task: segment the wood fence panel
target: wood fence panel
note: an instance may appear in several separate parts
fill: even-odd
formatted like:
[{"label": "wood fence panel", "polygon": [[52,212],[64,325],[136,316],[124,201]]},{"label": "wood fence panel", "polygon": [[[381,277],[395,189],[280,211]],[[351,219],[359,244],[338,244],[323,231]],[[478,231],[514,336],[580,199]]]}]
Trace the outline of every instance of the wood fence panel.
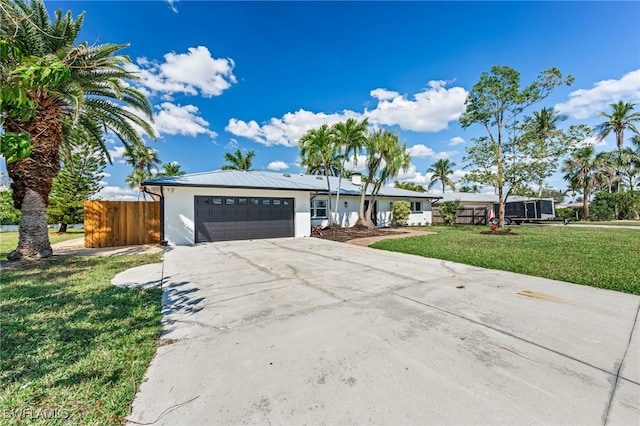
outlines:
[{"label": "wood fence panel", "polygon": [[158,243],[160,239],[160,231],[159,202],[98,201],[85,201],[84,205],[85,211],[85,247],[90,248],[115,247],[133,245]]},{"label": "wood fence panel", "polygon": [[[487,208],[483,207],[460,207],[458,210],[458,215],[455,224],[474,225],[487,225]],[[432,207],[432,224],[443,224],[444,222],[441,215],[440,215],[438,207]]]}]

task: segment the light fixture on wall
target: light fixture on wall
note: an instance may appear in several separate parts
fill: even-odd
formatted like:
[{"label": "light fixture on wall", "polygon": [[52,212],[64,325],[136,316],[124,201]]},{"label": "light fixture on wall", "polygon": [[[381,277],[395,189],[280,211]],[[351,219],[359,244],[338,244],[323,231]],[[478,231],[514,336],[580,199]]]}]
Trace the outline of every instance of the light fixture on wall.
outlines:
[{"label": "light fixture on wall", "polygon": [[393,208],[393,204],[394,204],[392,200],[390,203],[390,208]]},{"label": "light fixture on wall", "polygon": [[347,208],[348,208],[348,201],[345,201],[344,203],[344,207]]}]

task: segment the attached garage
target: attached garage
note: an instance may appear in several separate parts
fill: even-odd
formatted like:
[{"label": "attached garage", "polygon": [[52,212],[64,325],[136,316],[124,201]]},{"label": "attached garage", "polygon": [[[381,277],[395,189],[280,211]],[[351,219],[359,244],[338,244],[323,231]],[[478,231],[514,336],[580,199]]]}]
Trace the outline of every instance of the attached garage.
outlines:
[{"label": "attached garage", "polygon": [[266,197],[227,196],[195,196],[195,223],[196,243],[221,241],[289,237],[295,236],[294,217],[294,198]]}]

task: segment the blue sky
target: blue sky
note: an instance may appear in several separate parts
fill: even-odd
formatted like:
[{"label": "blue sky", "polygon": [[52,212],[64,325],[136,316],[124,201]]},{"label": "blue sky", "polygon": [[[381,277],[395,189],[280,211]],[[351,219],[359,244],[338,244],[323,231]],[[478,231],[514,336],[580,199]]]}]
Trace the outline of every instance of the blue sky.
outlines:
[{"label": "blue sky", "polygon": [[[464,109],[464,98],[483,72],[495,65],[509,66],[521,72],[523,84],[531,82],[544,68],[555,67],[575,77],[575,84],[555,90],[554,95],[535,107],[555,107],[570,118],[564,124],[596,124],[603,120],[596,115],[619,100],[640,104],[640,2],[614,2],[458,2],[347,2],[71,1],[47,1],[48,10],[87,11],[80,40],[92,43],[130,43],[124,52],[134,60],[130,68],[142,76],[136,84],[154,102],[157,142],[150,142],[164,162],[178,161],[188,173],[216,170],[222,165],[224,152],[255,150],[254,169],[299,172],[297,140],[309,128],[357,117],[397,132],[412,154],[412,168],[399,179],[419,183],[428,182],[427,167],[441,157],[456,162],[456,179],[464,174],[462,157],[472,137],[484,134],[479,126],[463,131],[456,121]],[[131,170],[121,162],[122,146],[110,140],[114,166],[108,166],[102,198],[114,199],[135,198],[137,191],[128,189],[123,179]],[[598,145],[598,149],[614,149],[613,135]],[[564,188],[562,179],[552,178],[548,184]]]}]

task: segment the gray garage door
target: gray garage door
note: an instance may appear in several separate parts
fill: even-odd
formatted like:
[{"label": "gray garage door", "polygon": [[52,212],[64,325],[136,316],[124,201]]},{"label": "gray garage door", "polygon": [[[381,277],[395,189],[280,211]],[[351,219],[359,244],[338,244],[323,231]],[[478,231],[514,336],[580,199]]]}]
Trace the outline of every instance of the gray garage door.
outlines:
[{"label": "gray garage door", "polygon": [[205,242],[269,238],[288,237],[294,237],[294,207],[293,198],[238,197],[195,196],[196,243]]}]

